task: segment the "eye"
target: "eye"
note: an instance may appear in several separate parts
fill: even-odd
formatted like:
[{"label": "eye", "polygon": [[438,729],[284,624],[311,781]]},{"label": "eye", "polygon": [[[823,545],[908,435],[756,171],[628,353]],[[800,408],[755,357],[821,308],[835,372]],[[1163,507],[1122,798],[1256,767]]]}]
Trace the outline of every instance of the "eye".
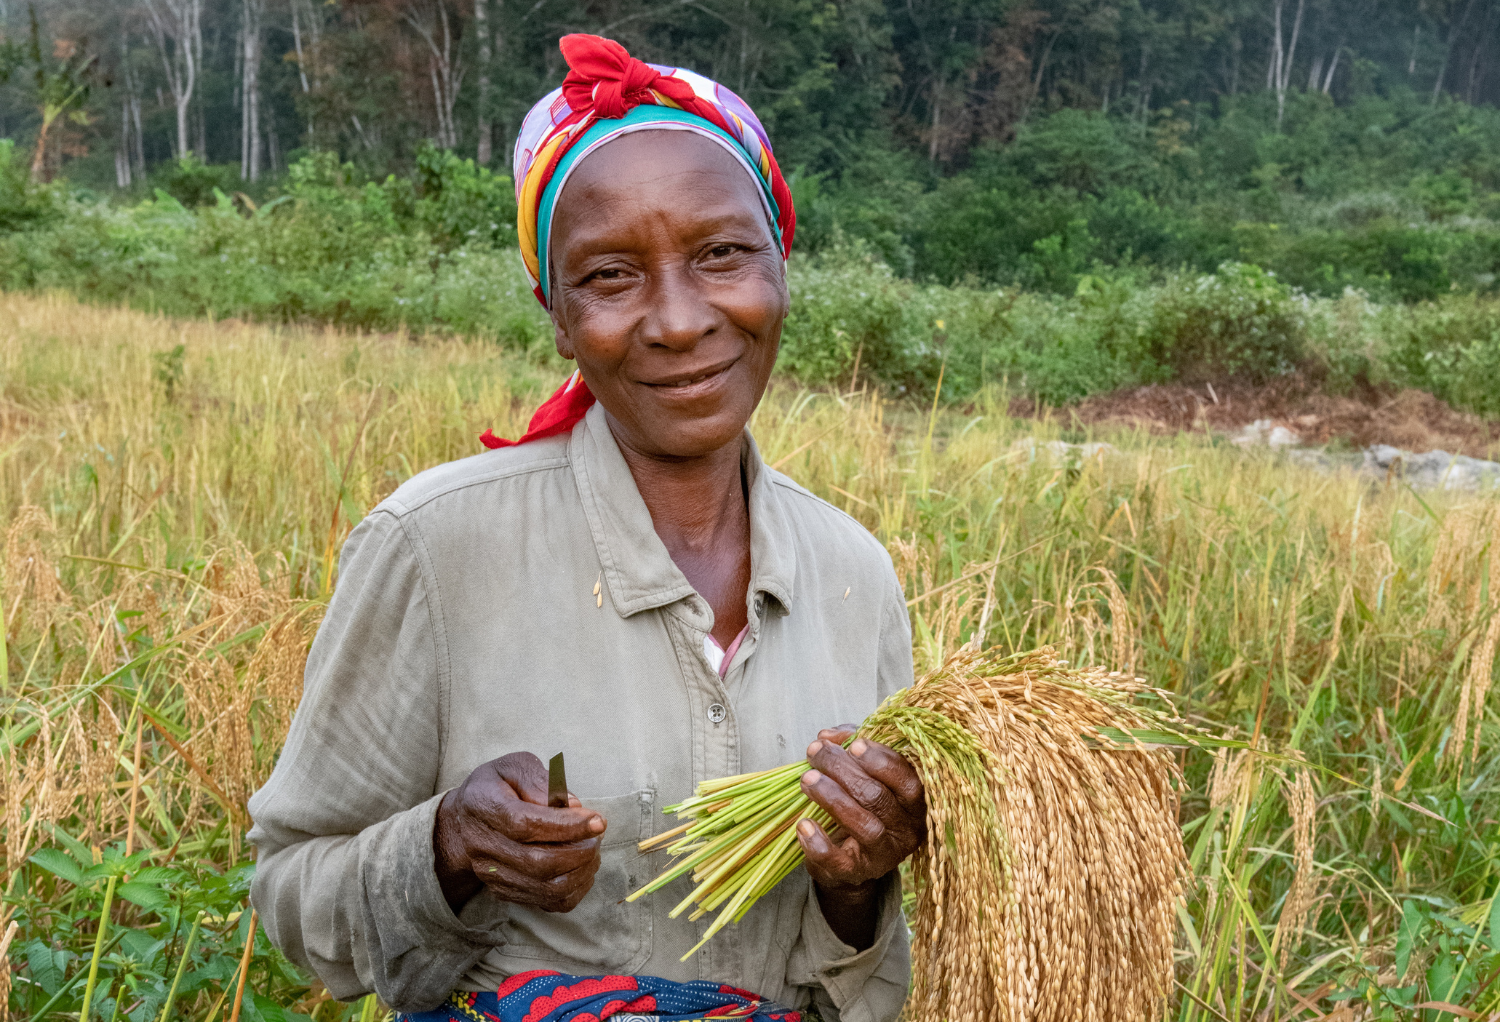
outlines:
[{"label": "eye", "polygon": [[605,268],[591,275],[590,279],[595,280],[615,280],[620,278],[623,274],[619,268]]},{"label": "eye", "polygon": [[738,250],[738,246],[726,242],[713,245],[708,251],[708,257],[716,259],[727,258],[732,255]]}]

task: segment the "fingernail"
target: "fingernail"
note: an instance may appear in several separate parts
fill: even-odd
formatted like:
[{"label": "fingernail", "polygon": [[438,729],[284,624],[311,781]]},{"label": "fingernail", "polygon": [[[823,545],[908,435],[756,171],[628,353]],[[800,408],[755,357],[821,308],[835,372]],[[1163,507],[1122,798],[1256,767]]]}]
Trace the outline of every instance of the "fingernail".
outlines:
[{"label": "fingernail", "polygon": [[815,755],[822,749],[822,741],[818,740],[810,744],[807,749],[806,754],[809,758]]},{"label": "fingernail", "polygon": [[801,782],[806,785],[810,786],[816,784],[822,777],[821,772],[814,769],[810,769],[801,776]]},{"label": "fingernail", "polygon": [[811,839],[816,832],[814,825],[810,820],[804,819],[797,824],[799,834],[805,838]]},{"label": "fingernail", "polygon": [[590,831],[596,834],[601,833],[606,829],[606,821],[601,817],[596,815],[591,818],[588,824]]},{"label": "fingernail", "polygon": [[853,756],[862,756],[868,748],[868,744],[863,738],[859,738],[852,743],[849,750]]}]

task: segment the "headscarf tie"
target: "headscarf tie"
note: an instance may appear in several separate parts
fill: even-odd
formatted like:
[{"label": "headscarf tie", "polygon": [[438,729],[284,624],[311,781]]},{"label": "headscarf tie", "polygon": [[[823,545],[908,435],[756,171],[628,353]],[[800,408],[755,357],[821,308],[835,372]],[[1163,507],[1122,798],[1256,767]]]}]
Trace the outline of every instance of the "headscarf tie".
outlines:
[{"label": "headscarf tie", "polygon": [[[618,136],[640,130],[689,130],[720,145],[752,176],[785,259],[790,253],[796,223],[790,190],[775,159],[763,126],[748,105],[729,89],[687,69],[650,64],[634,58],[618,42],[591,35],[574,34],[562,37],[559,47],[570,68],[561,87],[544,97],[527,114],[517,138],[513,163],[517,193],[518,240],[525,268],[539,302],[550,309],[549,262],[550,233],[555,203],[570,173],[589,153]],[[526,434],[516,441],[504,440],[487,431],[480,439],[490,449],[522,443],[571,430],[595,400],[577,371],[536,411]]]},{"label": "headscarf tie", "polygon": [[575,34],[562,37],[560,47],[571,69],[562,84],[562,95],[572,109],[579,110],[592,106],[595,114],[601,119],[620,119],[630,109],[641,104],[654,102],[650,90],[663,76],[648,64],[633,57],[617,42],[599,37]]}]

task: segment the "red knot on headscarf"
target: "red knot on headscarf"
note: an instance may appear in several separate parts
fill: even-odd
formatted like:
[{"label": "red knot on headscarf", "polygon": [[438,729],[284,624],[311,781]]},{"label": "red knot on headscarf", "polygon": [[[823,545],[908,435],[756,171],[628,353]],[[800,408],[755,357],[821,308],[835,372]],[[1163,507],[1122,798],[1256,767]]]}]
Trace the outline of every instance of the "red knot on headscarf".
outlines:
[{"label": "red knot on headscarf", "polygon": [[623,117],[627,111],[643,103],[655,103],[653,88],[681,103],[692,98],[692,88],[685,82],[666,77],[644,62],[633,57],[616,41],[592,35],[572,34],[561,38],[559,45],[570,69],[562,85],[563,97],[574,111],[591,109],[599,119],[617,119]]}]

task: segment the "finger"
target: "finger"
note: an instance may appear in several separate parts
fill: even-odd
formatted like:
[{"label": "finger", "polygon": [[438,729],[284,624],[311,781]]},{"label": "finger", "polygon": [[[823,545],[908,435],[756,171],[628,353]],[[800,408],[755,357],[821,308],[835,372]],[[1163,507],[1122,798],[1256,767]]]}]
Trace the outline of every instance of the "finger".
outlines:
[{"label": "finger", "polygon": [[831,815],[836,823],[844,829],[862,845],[869,846],[877,843],[886,831],[881,819],[854,799],[836,780],[813,768],[801,776],[801,790]]},{"label": "finger", "polygon": [[814,874],[854,882],[859,873],[854,850],[858,848],[857,842],[835,843],[817,822],[810,819],[802,819],[797,826],[797,835],[809,868]]},{"label": "finger", "polygon": [[910,807],[924,798],[924,789],[920,777],[914,767],[903,757],[887,746],[864,738],[856,738],[848,749],[848,753],[860,766],[867,775],[880,782],[894,794],[898,801]]},{"label": "finger", "polygon": [[472,856],[503,863],[521,873],[541,881],[549,880],[568,873],[599,858],[599,839],[592,838],[581,841],[556,844],[529,844],[518,842],[498,832],[487,832],[483,838],[474,842]]},{"label": "finger", "polygon": [[472,814],[478,822],[518,842],[529,844],[557,844],[584,840],[602,835],[608,824],[599,813],[583,807],[553,808],[507,797],[488,798],[489,791],[474,795],[470,804]]},{"label": "finger", "polygon": [[513,787],[522,800],[544,806],[548,804],[549,775],[547,770],[538,757],[529,752],[519,752],[506,755],[492,762],[499,776]]},{"label": "finger", "polygon": [[817,736],[819,740],[829,741],[842,745],[857,731],[857,724],[843,724],[830,728],[822,729]]},{"label": "finger", "polygon": [[547,911],[567,911],[578,904],[591,887],[599,862],[595,859],[566,874],[546,880],[540,880],[522,873],[509,864],[501,861],[478,859],[475,863],[475,875],[499,897],[507,902],[534,906]]},{"label": "finger", "polygon": [[901,812],[895,794],[880,781],[870,776],[864,769],[862,763],[847,750],[833,743],[819,741],[809,747],[809,761],[815,769],[831,777],[856,801],[882,820],[892,820]]}]

